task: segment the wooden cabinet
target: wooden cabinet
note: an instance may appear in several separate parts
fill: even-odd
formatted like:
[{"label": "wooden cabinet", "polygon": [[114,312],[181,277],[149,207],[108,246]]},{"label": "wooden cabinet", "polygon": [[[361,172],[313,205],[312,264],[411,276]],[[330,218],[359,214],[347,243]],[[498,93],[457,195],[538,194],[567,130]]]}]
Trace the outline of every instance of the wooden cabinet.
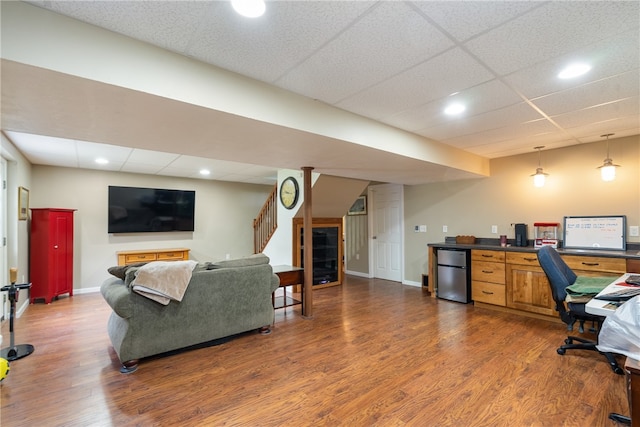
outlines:
[{"label": "wooden cabinet", "polygon": [[562,255],[563,259],[576,275],[583,276],[618,276],[626,272],[626,260],[621,258],[615,258],[588,256],[566,255]]},{"label": "wooden cabinet", "polygon": [[141,250],[121,251],[117,252],[118,261],[118,265],[127,265],[140,262],[163,261],[189,260],[189,253],[190,249],[186,248],[171,248],[169,249],[157,249]]},{"label": "wooden cabinet", "polygon": [[555,307],[555,303],[552,297],[550,285],[544,272],[539,264],[535,253],[507,253],[506,264],[506,271],[507,307],[523,311],[550,316],[556,316]]},{"label": "wooden cabinet", "polygon": [[73,295],[73,263],[74,209],[34,209],[32,211],[30,235],[30,255],[29,268],[31,285],[30,296],[31,303],[42,298],[47,304],[60,295],[65,294]]},{"label": "wooden cabinet", "polygon": [[477,250],[472,250],[471,255],[472,295],[472,299],[476,302],[484,303],[501,306],[505,305],[505,251]]},{"label": "wooden cabinet", "polygon": [[[319,288],[341,285],[343,276],[343,224],[341,218],[313,218],[313,234],[312,238],[313,246],[313,288]],[[293,223],[294,230],[293,231],[293,265],[299,267],[306,268],[304,265],[304,230],[302,218],[294,218]]]}]

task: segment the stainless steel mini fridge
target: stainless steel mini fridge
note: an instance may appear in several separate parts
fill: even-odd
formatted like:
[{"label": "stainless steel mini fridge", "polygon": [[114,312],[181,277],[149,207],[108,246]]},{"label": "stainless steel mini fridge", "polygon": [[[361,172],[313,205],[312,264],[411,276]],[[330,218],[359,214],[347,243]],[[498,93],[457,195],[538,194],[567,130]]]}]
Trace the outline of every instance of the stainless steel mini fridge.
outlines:
[{"label": "stainless steel mini fridge", "polygon": [[470,251],[462,249],[437,249],[436,253],[437,259],[437,289],[436,296],[439,298],[464,303],[471,303],[470,258]]}]

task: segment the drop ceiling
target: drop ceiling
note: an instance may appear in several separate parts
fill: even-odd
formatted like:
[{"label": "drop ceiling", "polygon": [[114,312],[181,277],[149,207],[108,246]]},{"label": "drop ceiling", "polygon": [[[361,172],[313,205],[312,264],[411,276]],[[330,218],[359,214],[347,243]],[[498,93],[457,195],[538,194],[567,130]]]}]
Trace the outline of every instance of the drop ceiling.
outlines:
[{"label": "drop ceiling", "polygon": [[[636,1],[544,2],[501,1],[491,2],[457,1],[268,1],[265,16],[251,20],[236,15],[227,1],[29,1],[28,3],[239,74],[379,122],[489,159],[532,152],[540,144],[549,149],[602,140],[602,134],[615,133],[614,138],[640,134],[640,3]],[[190,136],[186,133],[171,152],[124,145],[121,140],[66,139],[59,122],[55,130],[3,115],[3,131],[33,163],[86,168],[101,167],[92,163],[95,156],[106,151],[114,160],[105,168],[127,172],[196,177],[201,167],[212,169],[211,179],[273,184],[277,168],[328,163],[326,149],[300,157],[286,152],[278,153],[282,161],[264,155],[263,161],[242,161],[252,149],[249,143],[237,146],[236,155],[227,151],[201,157],[188,150]],[[338,141],[325,141],[333,155],[354,168],[319,168],[324,173],[363,179],[410,184],[460,177],[451,168],[431,163],[417,174],[414,160]],[[591,72],[571,80],[559,80],[557,75],[564,66],[577,61],[591,64]],[[17,67],[10,67],[3,61],[3,79],[36,90]],[[458,117],[447,117],[442,111],[452,101],[464,103],[467,110]],[[149,139],[171,127],[180,129],[179,123],[168,123],[164,126],[147,126],[145,133]],[[74,98],[61,94],[56,101],[60,106]],[[3,104],[13,102],[3,90]],[[254,120],[245,120],[246,127],[257,126]],[[21,91],[6,91],[16,98]],[[277,139],[268,143],[277,148]]]}]

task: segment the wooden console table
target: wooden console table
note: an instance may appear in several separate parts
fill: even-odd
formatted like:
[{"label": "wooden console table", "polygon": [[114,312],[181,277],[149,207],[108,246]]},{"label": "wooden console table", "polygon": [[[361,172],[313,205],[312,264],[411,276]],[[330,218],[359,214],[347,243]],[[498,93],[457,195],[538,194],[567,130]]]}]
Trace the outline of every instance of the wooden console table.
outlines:
[{"label": "wooden console table", "polygon": [[[284,288],[283,303],[276,305],[275,294],[272,295],[272,302],[275,308],[282,308],[303,303],[304,281],[304,268],[282,265],[278,266],[273,266],[273,272],[279,277],[280,281],[279,287]],[[286,288],[290,286],[296,286],[300,284],[301,294],[300,300],[292,298],[287,298],[286,292]]]},{"label": "wooden console table", "polygon": [[190,249],[186,248],[170,248],[168,249],[154,249],[142,250],[120,251],[116,252],[118,259],[118,266],[126,265],[140,262],[161,261],[166,261],[189,260],[189,253]]}]

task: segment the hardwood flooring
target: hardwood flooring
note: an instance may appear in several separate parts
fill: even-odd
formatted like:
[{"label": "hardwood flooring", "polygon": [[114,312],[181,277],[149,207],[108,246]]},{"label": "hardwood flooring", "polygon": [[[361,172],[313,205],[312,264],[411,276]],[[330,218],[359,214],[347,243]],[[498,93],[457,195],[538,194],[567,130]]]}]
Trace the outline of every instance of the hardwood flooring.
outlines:
[{"label": "hardwood flooring", "polygon": [[[11,363],[11,372],[1,384],[1,426],[269,426],[612,426],[608,412],[628,413],[624,377],[613,374],[602,356],[592,352],[574,351],[561,356],[555,352],[566,334],[564,325],[431,298],[421,289],[381,280],[372,280],[348,276],[343,286],[317,290],[314,294],[314,319],[302,319],[299,306],[276,310],[276,320],[270,335],[246,333],[222,344],[141,361],[138,371],[129,375],[118,373],[119,363],[105,331],[110,309],[99,294],[82,294],[32,306],[15,322],[16,344],[34,344],[34,354]],[[2,327],[5,348],[9,342],[8,321]]]}]

